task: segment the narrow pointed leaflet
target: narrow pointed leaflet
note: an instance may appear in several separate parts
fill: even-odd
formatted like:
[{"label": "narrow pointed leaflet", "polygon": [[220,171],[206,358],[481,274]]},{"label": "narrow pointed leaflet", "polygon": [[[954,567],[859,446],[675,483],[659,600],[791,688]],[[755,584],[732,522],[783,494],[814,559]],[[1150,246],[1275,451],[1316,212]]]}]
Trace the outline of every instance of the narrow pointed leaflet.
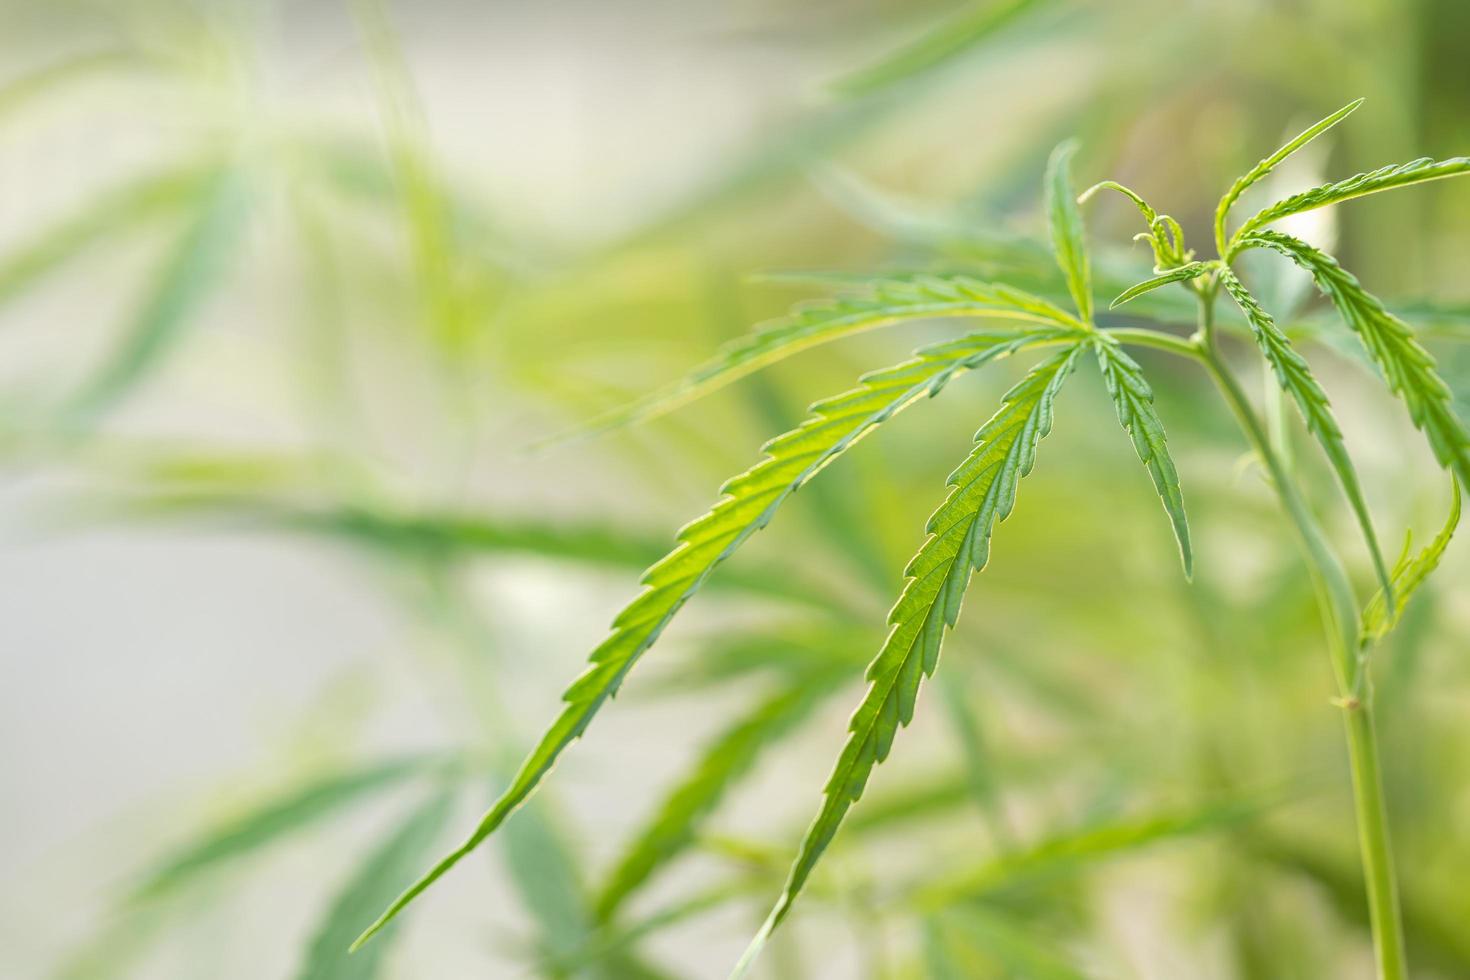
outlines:
[{"label": "narrow pointed leaflet", "polygon": [[874,766],[887,758],[899,728],[913,720],[920,681],[935,670],[945,630],[954,626],[972,573],[986,567],[992,528],[1011,513],[1020,479],[1031,471],[1039,441],[1051,430],[1054,398],[1073,368],[1082,345],[1075,343],[1036,367],[1004,397],[1001,409],[977,432],[975,449],[949,477],[950,494],[927,524],[928,538],[905,571],[907,581],[889,619],[893,629],[865,675],[871,686],[849,722],[849,738],[826,786],[823,806],[807,833],[778,902],[736,968],[735,976],[743,975],[789,910],[853,803],[861,797]]},{"label": "narrow pointed leaflet", "polygon": [[1380,585],[1388,592],[1392,591],[1391,579],[1382,556],[1356,471],[1348,454],[1342,433],[1326,395],[1305,361],[1273,319],[1260,305],[1231,270],[1222,266],[1219,273],[1220,281],[1245,316],[1259,347],[1281,386],[1296,402],[1309,431],[1321,446],[1340,483],[1354,513],[1366,542]]},{"label": "narrow pointed leaflet", "polygon": [[935,395],[956,375],[1028,346],[1060,343],[1082,335],[1073,327],[1055,326],[1036,330],[978,333],[922,350],[911,360],[865,376],[858,388],[813,406],[810,417],[799,427],[765,444],[766,459],[726,484],[714,509],[682,528],[676,548],[644,574],[645,590],[616,617],[611,635],[591,654],[588,669],[563,693],[564,709],[526,760],[509,787],[466,841],[401,895],[356,941],[360,945],[489,835],[531,795],[565,748],[580,737],[599,709],[615,693],[630,670],[687,601],[701,587],[716,566],[771,520],[779,506],[795,491],[874,428],[923,397]]}]

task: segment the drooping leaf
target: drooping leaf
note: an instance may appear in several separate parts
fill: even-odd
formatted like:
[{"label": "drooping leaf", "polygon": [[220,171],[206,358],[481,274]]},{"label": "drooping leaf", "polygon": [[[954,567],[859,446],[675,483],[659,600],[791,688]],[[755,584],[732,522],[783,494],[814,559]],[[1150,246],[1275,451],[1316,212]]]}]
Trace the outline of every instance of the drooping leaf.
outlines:
[{"label": "drooping leaf", "polygon": [[917,275],[868,280],[859,291],[798,308],[791,316],[758,329],[725,345],[715,356],[678,381],[643,398],[591,420],[570,435],[588,435],[655,418],[771,364],[808,349],[860,332],[903,321],[944,317],[981,317],[1048,325],[1077,325],[1074,317],[1045,300],[1009,286],[993,284],[962,275],[941,276]]},{"label": "drooping leaf", "polygon": [[1230,269],[1221,266],[1218,278],[1247,319],[1256,342],[1273,371],[1280,385],[1296,402],[1309,431],[1321,446],[1346,495],[1367,544],[1381,586],[1391,592],[1392,586],[1355,469],[1349,456],[1341,432],[1326,395],[1305,361],[1271,317],[1259,304]]},{"label": "drooping leaf", "polygon": [[199,213],[188,227],[145,296],[143,302],[112,353],[81,386],[65,408],[68,423],[84,428],[123,398],[133,386],[160,362],[180,338],[190,318],[221,280],[227,264],[242,238],[248,191],[243,173],[229,168],[218,175],[204,196]]},{"label": "drooping leaf", "polygon": [[273,843],[372,795],[441,768],[446,761],[438,756],[400,760],[345,773],[337,773],[311,783],[233,819],[162,861],[156,869],[146,875],[133,894],[137,900],[155,897],[180,886],[214,867]]},{"label": "drooping leaf", "polygon": [[1391,598],[1380,590],[1365,608],[1362,619],[1361,634],[1365,644],[1376,643],[1394,628],[1412,596],[1437,567],[1458,525],[1461,514],[1461,492],[1457,480],[1452,482],[1452,501],[1450,511],[1442,530],[1427,546],[1416,554],[1409,553],[1410,541],[1406,539],[1404,555],[1393,568],[1393,594]]},{"label": "drooping leaf", "polygon": [[1269,175],[1282,161],[1348,116],[1363,104],[1364,100],[1360,97],[1307,129],[1270,155],[1260,161],[1248,172],[1234,182],[1217,206],[1214,222],[1217,245],[1222,256],[1226,250],[1226,224],[1230,208],[1250,186]]},{"label": "drooping leaf", "polygon": [[843,77],[833,83],[834,91],[847,96],[865,95],[924,74],[961,56],[1012,23],[1033,7],[1043,6],[1051,0],[973,0],[968,6],[910,43],[872,65]]},{"label": "drooping leaf", "polygon": [[355,955],[348,955],[348,947],[361,920],[393,896],[412,876],[433,847],[447,820],[453,798],[451,793],[439,793],[418,807],[373,850],[341,889],[316,928],[297,975],[297,980],[370,980],[380,975],[383,957],[389,947],[385,941]]},{"label": "drooping leaf", "polygon": [[1010,514],[1019,482],[1032,468],[1038,443],[1051,428],[1054,398],[1075,364],[1081,345],[1074,344],[1036,367],[1004,397],[1002,407],[977,433],[975,449],[949,478],[950,494],[926,525],[930,535],[906,570],[906,585],[889,618],[894,628],[865,675],[871,686],[849,722],[849,738],[826,785],[824,804],[804,839],[778,902],[737,966],[736,977],[748,970],[774,929],[782,922],[852,805],[861,797],[873,768],[887,758],[898,730],[912,720],[921,679],[934,672],[945,630],[954,626],[972,573],[987,565],[992,528]]},{"label": "drooping leaf", "polygon": [[1146,468],[1160,496],[1177,540],[1186,578],[1191,577],[1193,558],[1186,513],[1177,471],[1169,451],[1162,422],[1153,403],[1153,393],[1138,364],[1112,339],[1100,334],[1100,339],[1093,345],[1107,390],[1113,400],[1119,420],[1130,436],[1140,460]]},{"label": "drooping leaf", "polygon": [[607,699],[615,694],[625,677],[683,605],[700,588],[716,566],[769,521],[785,499],[874,428],[923,397],[937,394],[955,375],[1027,346],[1062,342],[1077,335],[1077,331],[1055,327],[1024,332],[979,333],[920,351],[913,360],[865,376],[859,388],[815,405],[806,423],[765,445],[766,460],[724,485],[722,501],[679,533],[680,544],[644,575],[645,591],[616,617],[612,635],[591,654],[589,667],[564,693],[565,708],[521,767],[513,783],[467,839],[394,902],[358,939],[360,945],[489,835],[533,792],[565,748],[578,738]]},{"label": "drooping leaf", "polygon": [[1126,290],[1110,303],[1109,309],[1114,309],[1140,296],[1153,290],[1172,283],[1190,281],[1212,271],[1215,266],[1213,262],[1192,262],[1181,267],[1169,270],[1160,275],[1135,285]]},{"label": "drooping leaf", "polygon": [[829,671],[823,682],[814,679],[772,696],[714,740],[653,813],[653,817],[629,845],[615,865],[596,902],[595,912],[598,922],[609,921],[629,895],[642,886],[658,870],[680,854],[692,840],[702,821],[712,812],[732,786],[752,768],[759,754],[797,726],[833,687]]},{"label": "drooping leaf", "polygon": [[1410,326],[1393,314],[1331,256],[1294,237],[1273,231],[1263,231],[1242,240],[1241,247],[1263,247],[1278,251],[1310,273],[1320,289],[1328,296],[1378,367],[1391,390],[1403,401],[1415,426],[1424,432],[1439,464],[1455,473],[1463,486],[1470,487],[1470,433],[1454,411],[1452,392],[1437,372],[1433,356],[1417,341]]},{"label": "drooping leaf", "polygon": [[1054,150],[1048,163],[1045,181],[1046,203],[1054,252],[1058,263],[1066,279],[1069,292],[1083,321],[1091,324],[1093,311],[1091,272],[1083,225],[1071,176],[1070,162],[1077,149],[1076,141],[1066,141]]},{"label": "drooping leaf", "polygon": [[1456,176],[1470,172],[1470,157],[1457,157],[1439,161],[1423,158],[1399,165],[1387,166],[1374,171],[1359,174],[1341,181],[1316,187],[1289,197],[1262,210],[1247,221],[1233,236],[1232,241],[1238,243],[1246,236],[1282,218],[1379,192],[1419,183]]}]

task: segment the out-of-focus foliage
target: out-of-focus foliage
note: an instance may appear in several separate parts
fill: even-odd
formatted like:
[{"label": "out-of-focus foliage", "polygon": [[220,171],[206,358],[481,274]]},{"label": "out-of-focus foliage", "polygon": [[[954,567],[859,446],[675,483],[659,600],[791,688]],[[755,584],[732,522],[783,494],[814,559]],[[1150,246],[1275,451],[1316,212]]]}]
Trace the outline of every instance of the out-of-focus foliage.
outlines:
[{"label": "out-of-focus foliage", "polygon": [[[1074,293],[1049,256],[1035,178],[1059,138],[1078,136],[1077,171],[1118,176],[1209,242],[1219,189],[1332,106],[1365,95],[1357,114],[1244,190],[1236,213],[1422,154],[1453,162],[1470,144],[1470,88],[1461,69],[1470,12],[1451,0],[1207,4],[1031,2],[669,5],[626,0],[545,5],[184,3],[12,3],[0,44],[0,445],[5,475],[5,693],[67,706],[7,741],[7,809],[86,816],[75,836],[11,833],[0,973],[63,976],[723,976],[779,889],[891,599],[942,474],[1018,375],[1001,369],[890,423],[786,504],[777,529],[711,575],[705,605],[686,614],[554,786],[507,822],[499,849],[371,961],[333,961],[328,948],[411,880],[449,832],[499,791],[632,578],[770,435],[799,425],[805,405],[934,337],[906,322],[789,360],[641,428],[532,451],[528,448],[655,389],[803,296],[884,268],[905,302],[928,276],[1002,279],[1060,306]],[[1196,581],[1184,586],[1146,477],[1120,463],[1118,421],[1099,380],[1078,375],[1047,453],[946,651],[948,673],[869,788],[760,966],[772,976],[1357,976],[1370,961],[1347,782],[1309,585],[1269,497],[1219,408],[1186,395],[1185,368],[1141,352],[1191,505]],[[158,682],[149,660],[181,606],[228,587],[226,563],[183,552],[197,595],[149,595],[145,629],[95,638],[96,652],[47,646],[26,563],[74,541],[134,541],[269,541],[328,569],[393,634],[352,661],[378,707],[278,706],[260,746],[173,772],[142,759],[126,710]],[[1443,534],[1421,560],[1441,563],[1373,657],[1411,960],[1425,977],[1468,974],[1465,805],[1470,736],[1463,556]],[[1425,341],[1448,384],[1413,421],[1453,409],[1470,388],[1464,279],[1470,190],[1445,180],[1283,220],[1280,230],[1341,258],[1356,280],[1304,263],[1366,341],[1391,309]],[[1385,534],[1443,526],[1444,486],[1405,413],[1368,378],[1417,361],[1364,357],[1305,278],[1266,252],[1252,291],[1322,376]],[[1151,248],[1107,248],[1137,230],[1137,208],[1116,196],[1089,203],[1093,291],[1106,299],[1151,276]],[[1304,433],[1282,412],[1278,436],[1339,540],[1354,526]],[[137,663],[136,679],[99,705],[78,703],[50,662],[105,658]],[[225,679],[147,702],[204,751],[220,733],[188,730],[182,707],[247,697]],[[1194,316],[1174,286],[1096,315],[1107,326]],[[263,582],[216,629],[256,636],[288,585]],[[77,565],[69,579],[78,619],[111,588]],[[66,794],[34,780],[24,756],[58,760]],[[735,345],[717,368],[738,376],[765,351]],[[1366,550],[1350,569],[1365,594],[1375,582]],[[1221,323],[1244,352],[1246,318]],[[866,308],[831,335],[889,314]],[[108,770],[136,784],[120,798]]]}]

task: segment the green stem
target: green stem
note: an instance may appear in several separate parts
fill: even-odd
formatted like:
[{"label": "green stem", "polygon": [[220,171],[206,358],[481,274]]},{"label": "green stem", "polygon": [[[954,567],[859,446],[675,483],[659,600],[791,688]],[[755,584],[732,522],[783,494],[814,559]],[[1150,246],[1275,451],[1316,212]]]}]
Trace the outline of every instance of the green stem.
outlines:
[{"label": "green stem", "polygon": [[1112,328],[1102,332],[1122,343],[1155,348],[1191,358],[1198,359],[1200,355],[1200,349],[1196,343],[1184,338],[1150,329],[1138,328]]},{"label": "green stem", "polygon": [[1348,745],[1358,831],[1379,980],[1407,980],[1408,975],[1386,809],[1366,667],[1359,661],[1358,606],[1348,577],[1254,413],[1236,379],[1228,371],[1211,342],[1213,298],[1201,297],[1200,344],[1196,355],[1215,382],[1267,470],[1286,511],[1303,544],[1327,631],[1330,653],[1339,692],[1336,702],[1343,710]]}]

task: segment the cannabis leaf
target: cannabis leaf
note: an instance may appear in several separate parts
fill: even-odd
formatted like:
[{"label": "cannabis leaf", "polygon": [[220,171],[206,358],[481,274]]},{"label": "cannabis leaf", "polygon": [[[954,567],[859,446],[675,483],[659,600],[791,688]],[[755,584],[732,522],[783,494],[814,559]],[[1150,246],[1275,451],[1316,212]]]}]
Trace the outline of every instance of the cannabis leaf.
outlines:
[{"label": "cannabis leaf", "polygon": [[1404,164],[1387,166],[1374,171],[1359,174],[1341,181],[1316,187],[1289,197],[1264,209],[1248,220],[1232,237],[1237,244],[1229,250],[1236,251],[1242,238],[1282,218],[1371,194],[1413,184],[1451,177],[1470,172],[1470,157],[1458,157],[1436,162],[1427,156]]},{"label": "cannabis leaf", "polygon": [[1439,463],[1456,474],[1463,485],[1470,488],[1470,433],[1455,413],[1452,392],[1435,369],[1434,357],[1418,343],[1409,325],[1388,311],[1378,298],[1365,290],[1354,276],[1342,268],[1333,257],[1300,240],[1276,231],[1261,231],[1242,240],[1241,248],[1266,247],[1287,257],[1311,274],[1320,289],[1327,295],[1382,372],[1391,391],[1403,401],[1415,426],[1424,432]]},{"label": "cannabis leaf", "polygon": [[1065,141],[1054,150],[1049,160],[1045,179],[1046,205],[1056,260],[1066,279],[1068,288],[1083,322],[1091,324],[1093,308],[1090,266],[1085,240],[1085,230],[1077,204],[1077,197],[1071,181],[1070,162],[1077,149],[1076,141]]},{"label": "cannabis leaf", "polygon": [[1461,492],[1457,481],[1452,481],[1452,499],[1450,512],[1441,531],[1426,547],[1416,554],[1410,555],[1412,534],[1406,536],[1404,553],[1394,567],[1392,575],[1394,587],[1392,596],[1380,590],[1364,610],[1360,631],[1363,645],[1376,643],[1395,627],[1412,595],[1437,567],[1458,525],[1461,514]]},{"label": "cannabis leaf", "polygon": [[1383,588],[1391,592],[1392,587],[1357,475],[1326,395],[1305,361],[1274,321],[1229,268],[1220,266],[1219,280],[1245,316],[1258,345],[1277,378],[1279,384],[1296,402],[1309,431],[1321,446],[1341,485],[1363,533],[1377,575]]},{"label": "cannabis leaf", "polygon": [[1107,390],[1114,401],[1119,420],[1131,437],[1140,460],[1147,469],[1170,519],[1178,543],[1186,577],[1192,577],[1192,552],[1182,493],[1177,472],[1168,449],[1164,429],[1153,403],[1153,393],[1138,364],[1113,339],[1101,334],[1093,345]]},{"label": "cannabis leaf", "polygon": [[907,320],[953,316],[983,317],[1050,325],[1069,323],[1079,326],[1074,317],[1045,300],[1009,286],[982,281],[965,275],[915,275],[868,280],[857,292],[799,307],[788,317],[757,329],[725,345],[710,359],[679,380],[640,399],[594,418],[561,438],[588,435],[655,418],[771,364],[808,349],[857,333]]},{"label": "cannabis leaf", "polygon": [[1217,263],[1211,262],[1191,262],[1128,288],[1110,303],[1109,309],[1114,309],[1145,293],[1172,283],[1189,281],[1208,273],[1216,267]]},{"label": "cannabis leaf", "polygon": [[1059,343],[1082,334],[1069,323],[1026,331],[982,332],[922,350],[910,361],[865,376],[858,388],[813,406],[811,415],[801,426],[765,444],[766,459],[722,487],[723,497],[712,510],[680,530],[678,546],[646,572],[642,582],[647,588],[615,618],[612,634],[590,655],[590,666],[564,693],[565,708],[524,763],[512,783],[467,840],[406,891],[356,942],[360,945],[495,830],[532,793],[566,747],[580,736],[605,701],[616,693],[627,673],[719,563],[769,522],[786,498],[877,426],[922,397],[935,395],[957,374],[1028,346]]},{"label": "cannabis leaf", "polygon": [[1363,104],[1364,99],[1359,98],[1310,127],[1260,162],[1248,172],[1234,182],[1217,206],[1214,223],[1216,240],[1220,255],[1224,256],[1227,252],[1226,225],[1229,210],[1245,190],[1271,173],[1276,166],[1297,150],[1304,146],[1348,116]]},{"label": "cannabis leaf", "polygon": [[853,803],[861,797],[873,767],[887,758],[898,729],[912,721],[920,682],[935,670],[945,630],[954,626],[971,574],[987,565],[992,528],[1011,513],[1019,480],[1031,471],[1038,442],[1051,430],[1054,398],[1073,368],[1082,345],[1075,343],[1036,367],[1003,397],[1001,409],[977,432],[975,449],[947,480],[952,492],[927,523],[928,538],[905,570],[906,584],[889,618],[893,630],[865,674],[871,685],[848,725],[850,736],[826,785],[824,805],[804,838],[781,897],[736,968],[735,975],[743,975],[787,913]]}]

